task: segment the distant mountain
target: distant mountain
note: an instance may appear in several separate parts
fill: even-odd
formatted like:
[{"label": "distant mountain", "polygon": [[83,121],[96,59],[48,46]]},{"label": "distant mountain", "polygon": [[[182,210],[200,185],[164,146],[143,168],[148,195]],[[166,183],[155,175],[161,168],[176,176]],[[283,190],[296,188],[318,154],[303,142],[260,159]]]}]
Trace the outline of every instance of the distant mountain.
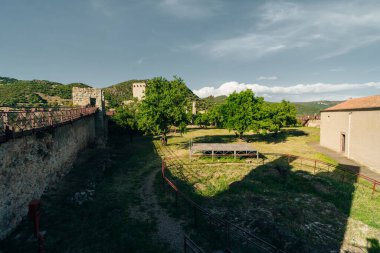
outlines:
[{"label": "distant mountain", "polygon": [[[312,102],[292,102],[295,106],[297,110],[297,115],[309,115],[316,114],[320,113],[320,111],[332,106],[333,106],[341,102],[342,101],[314,101]],[[221,96],[213,97],[215,96],[210,96],[200,100],[201,102],[199,106],[197,106],[203,110],[208,108],[214,105],[217,105],[223,103],[227,97],[228,96]]]},{"label": "distant mountain", "polygon": [[45,80],[19,80],[14,78],[4,77],[0,77],[0,106],[45,106],[49,105],[53,106],[58,105],[71,105],[72,87],[91,87],[82,83],[61,84],[57,82],[53,82]]},{"label": "distant mountain", "polygon": [[297,111],[297,115],[306,115],[319,114],[321,110],[323,110],[330,107],[342,102],[343,101],[314,101],[312,102],[293,102],[293,103],[296,107]]}]

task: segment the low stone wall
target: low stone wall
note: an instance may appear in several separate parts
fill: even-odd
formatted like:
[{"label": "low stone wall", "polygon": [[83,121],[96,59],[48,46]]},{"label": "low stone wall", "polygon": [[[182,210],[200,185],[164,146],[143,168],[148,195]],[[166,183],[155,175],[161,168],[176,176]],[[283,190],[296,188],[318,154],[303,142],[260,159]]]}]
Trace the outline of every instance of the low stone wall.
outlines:
[{"label": "low stone wall", "polygon": [[320,126],[320,120],[309,120],[307,124],[308,127],[315,127],[319,128]]},{"label": "low stone wall", "polygon": [[87,147],[87,145],[95,140],[95,116],[90,116],[66,125],[61,126],[49,132],[45,132],[27,136],[9,141],[5,143],[0,144],[0,239],[2,239],[16,227],[28,211],[28,203],[33,199],[40,198],[46,188],[55,183],[70,170],[75,159],[79,151]]}]

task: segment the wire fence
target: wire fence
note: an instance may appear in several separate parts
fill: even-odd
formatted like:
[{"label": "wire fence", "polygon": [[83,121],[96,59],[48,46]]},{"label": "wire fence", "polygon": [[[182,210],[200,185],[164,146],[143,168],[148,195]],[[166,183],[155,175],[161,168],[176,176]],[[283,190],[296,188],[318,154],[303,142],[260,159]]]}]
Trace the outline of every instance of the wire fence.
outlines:
[{"label": "wire fence", "polygon": [[373,196],[376,192],[380,192],[380,181],[370,177],[360,172],[360,167],[351,166],[351,168],[343,166],[345,165],[334,164],[318,160],[289,154],[273,153],[261,153],[261,161],[263,165],[276,159],[284,159],[290,165],[296,165],[301,170],[308,170],[311,174],[321,176],[325,176],[344,183],[358,183],[365,187],[370,188]]},{"label": "wire fence", "polygon": [[[192,216],[194,228],[198,231],[202,232],[202,234],[207,234],[209,243],[213,242],[217,242],[216,247],[223,248],[224,251],[231,252],[263,252],[284,253],[280,249],[246,230],[228,221],[218,217],[196,203],[177,187],[173,180],[169,179],[166,173],[167,166],[165,160],[162,160],[162,169],[161,171],[163,180],[169,187],[174,194],[175,204],[176,208],[179,208],[181,204],[187,214]],[[156,145],[156,149],[159,154],[163,155],[162,146],[160,145]],[[171,166],[179,166],[179,164],[172,163]]]},{"label": "wire fence", "polygon": [[96,113],[97,109],[96,107],[62,107],[58,108],[6,108],[0,109],[0,142],[4,142],[10,139],[19,137],[38,131],[72,122],[80,118],[91,115]]},{"label": "wire fence", "polygon": [[[183,161],[172,151],[168,148],[158,144],[156,149],[163,159],[162,164],[162,177],[174,194],[175,207],[178,209],[182,205],[183,209],[187,214],[192,216],[194,226],[197,230],[207,234],[208,240],[217,241],[224,250],[232,252],[284,252],[268,242],[228,221],[219,218],[194,202],[180,190],[173,179],[169,179],[166,172],[167,168],[175,169],[179,173],[183,172],[185,166],[200,165],[208,165],[217,164],[217,162],[205,163],[187,163]],[[355,171],[349,170],[339,165],[317,160],[288,154],[272,153],[260,153],[260,159],[252,159],[250,162],[260,165],[265,165],[275,161],[280,160],[299,169],[308,171],[310,174],[318,176],[326,176],[343,183],[358,183],[372,190],[372,195],[380,191],[380,182],[374,179]],[[249,164],[240,163],[236,162],[236,164],[245,165]],[[186,251],[189,252],[198,252],[196,251]]]}]

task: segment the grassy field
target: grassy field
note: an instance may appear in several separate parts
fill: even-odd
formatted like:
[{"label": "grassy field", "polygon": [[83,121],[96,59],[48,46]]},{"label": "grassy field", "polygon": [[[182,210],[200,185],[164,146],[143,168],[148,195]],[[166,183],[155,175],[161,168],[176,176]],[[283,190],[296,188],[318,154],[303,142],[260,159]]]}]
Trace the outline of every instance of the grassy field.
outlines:
[{"label": "grassy field", "polygon": [[[253,233],[261,236],[273,244],[289,252],[337,252],[341,249],[345,249],[351,252],[362,252],[366,250],[373,253],[379,251],[380,229],[380,194],[371,195],[371,189],[364,183],[356,183],[357,179],[344,174],[339,170],[314,170],[313,166],[306,166],[305,162],[301,165],[299,159],[287,164],[287,158],[271,157],[264,165],[260,162],[253,164],[245,164],[238,160],[228,159],[215,159],[214,164],[208,159],[198,159],[190,163],[188,151],[189,141],[198,142],[234,142],[238,141],[233,134],[221,129],[192,129],[182,136],[176,135],[169,138],[168,146],[164,149],[163,156],[176,158],[168,161],[169,169],[172,177],[179,186],[198,203],[220,217],[230,220]],[[338,165],[335,161],[328,157],[316,151],[306,143],[319,141],[319,129],[315,128],[287,129],[276,136],[246,135],[247,138],[252,140],[252,145],[260,151],[266,153],[286,153],[320,160]],[[171,200],[161,195],[162,204],[167,205]],[[172,162],[186,164],[182,166],[170,166]]]}]

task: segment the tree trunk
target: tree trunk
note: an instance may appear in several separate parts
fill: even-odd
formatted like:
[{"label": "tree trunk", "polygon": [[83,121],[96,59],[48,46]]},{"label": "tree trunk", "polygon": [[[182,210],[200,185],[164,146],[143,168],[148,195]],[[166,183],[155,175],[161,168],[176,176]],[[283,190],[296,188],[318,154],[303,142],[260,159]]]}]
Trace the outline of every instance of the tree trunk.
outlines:
[{"label": "tree trunk", "polygon": [[161,139],[162,144],[166,146],[167,144],[167,140],[166,135],[167,134],[163,133],[162,132]]},{"label": "tree trunk", "polygon": [[240,132],[239,134],[239,138],[242,139],[243,137],[243,132]]}]

